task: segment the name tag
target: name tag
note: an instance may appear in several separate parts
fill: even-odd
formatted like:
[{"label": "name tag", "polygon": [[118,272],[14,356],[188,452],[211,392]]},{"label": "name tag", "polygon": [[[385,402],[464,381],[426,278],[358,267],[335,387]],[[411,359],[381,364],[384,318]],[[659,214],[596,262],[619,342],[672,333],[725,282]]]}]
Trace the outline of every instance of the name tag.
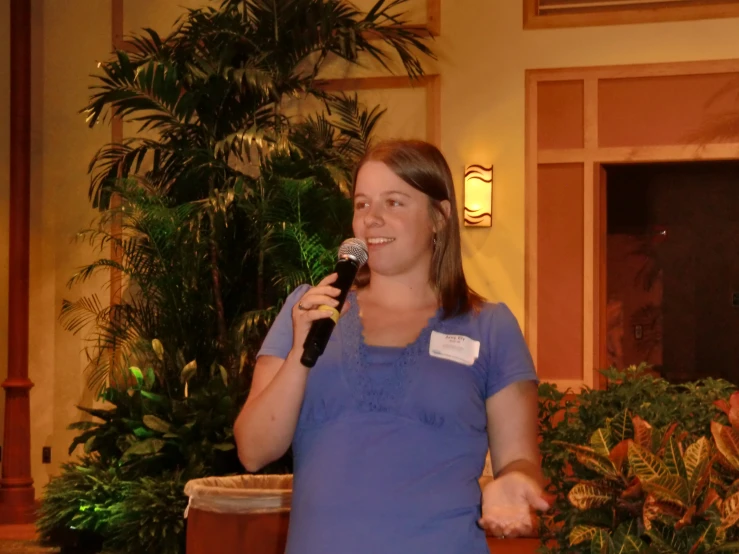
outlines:
[{"label": "name tag", "polygon": [[473,365],[475,361],[479,356],[480,346],[480,342],[462,335],[451,335],[432,331],[430,341],[429,353],[431,356],[452,361],[469,366]]}]

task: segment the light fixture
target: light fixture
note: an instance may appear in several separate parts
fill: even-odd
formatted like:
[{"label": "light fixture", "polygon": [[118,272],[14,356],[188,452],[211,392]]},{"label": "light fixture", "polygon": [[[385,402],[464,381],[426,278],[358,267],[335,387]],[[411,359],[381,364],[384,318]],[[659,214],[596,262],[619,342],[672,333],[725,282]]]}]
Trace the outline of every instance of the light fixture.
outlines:
[{"label": "light fixture", "polygon": [[492,226],[492,198],[493,168],[492,164],[489,168],[479,165],[470,165],[465,168],[464,187],[464,225],[470,227],[488,227]]}]

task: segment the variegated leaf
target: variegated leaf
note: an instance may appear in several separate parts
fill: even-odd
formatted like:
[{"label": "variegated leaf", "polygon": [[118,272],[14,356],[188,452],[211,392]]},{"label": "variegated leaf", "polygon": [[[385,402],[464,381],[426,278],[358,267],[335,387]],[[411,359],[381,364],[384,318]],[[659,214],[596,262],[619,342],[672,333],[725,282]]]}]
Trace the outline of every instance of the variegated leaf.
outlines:
[{"label": "variegated leaf", "polygon": [[701,437],[700,439],[693,443],[685,450],[684,461],[686,472],[686,478],[690,481],[692,481],[697,468],[709,460],[710,452],[710,443],[706,437]]},{"label": "variegated leaf", "polygon": [[688,554],[697,554],[711,548],[717,540],[717,529],[713,524],[709,524],[693,544]]},{"label": "variegated leaf", "polygon": [[654,496],[657,500],[662,501],[669,502],[684,508],[689,499],[688,491],[686,483],[683,479],[678,476],[672,475],[664,475],[654,479],[642,482],[642,486],[644,490]]},{"label": "variegated leaf", "polygon": [[664,430],[664,432],[660,434],[659,432],[653,432],[653,444],[657,443],[657,447],[653,448],[653,452],[659,452],[663,450],[666,446],[667,442],[670,438],[674,436],[674,433],[678,426],[678,422],[674,422]]},{"label": "variegated leaf", "polygon": [[665,445],[663,458],[669,472],[674,475],[687,479],[688,477],[684,461],[677,442],[674,438],[670,437]]},{"label": "variegated leaf", "polygon": [[607,530],[599,528],[596,532],[591,540],[591,554],[610,554],[613,550],[613,542]]},{"label": "variegated leaf", "polygon": [[696,506],[690,506],[683,516],[675,525],[675,530],[679,530],[684,528],[688,526],[692,523],[696,513]]},{"label": "variegated leaf", "polygon": [[581,510],[586,510],[599,507],[608,504],[614,500],[614,496],[612,491],[592,483],[577,483],[570,491],[568,495],[568,499],[573,506]]},{"label": "variegated leaf", "polygon": [[652,426],[648,423],[638,416],[634,416],[632,419],[634,430],[634,441],[646,450],[650,450],[652,446]]},{"label": "variegated leaf", "polygon": [[739,472],[739,431],[733,429],[729,427],[724,426],[714,420],[711,424],[711,431],[718,449],[733,469]]},{"label": "variegated leaf", "polygon": [[619,480],[620,477],[615,467],[609,458],[605,458],[593,453],[577,452],[576,457],[579,463],[605,477],[614,480]]},{"label": "variegated leaf", "polygon": [[600,456],[607,458],[609,457],[612,446],[612,438],[610,430],[602,428],[595,431],[590,438],[590,445],[594,452]]},{"label": "variegated leaf", "polygon": [[633,520],[629,523],[620,525],[616,530],[613,536],[614,550],[614,554],[641,554],[646,548],[645,544],[638,535],[639,530],[635,520]]},{"label": "variegated leaf", "polygon": [[629,410],[625,410],[607,422],[614,442],[620,442],[626,439],[633,437],[633,424]]},{"label": "variegated leaf", "polygon": [[716,491],[712,488],[708,490],[708,491],[698,511],[698,515],[703,515],[708,510],[721,498]]},{"label": "variegated leaf", "polygon": [[657,519],[664,520],[666,516],[674,519],[678,519],[682,517],[684,511],[682,507],[667,501],[659,500],[649,493],[644,503],[642,514],[644,527],[648,530],[652,528],[652,522]]},{"label": "variegated leaf", "polygon": [[646,532],[647,535],[650,539],[652,549],[659,554],[680,554],[680,552],[674,548],[672,544],[666,540],[661,534],[654,529],[649,528]]},{"label": "variegated leaf", "polygon": [[631,439],[627,439],[620,442],[614,447],[609,454],[609,458],[617,471],[621,472],[623,468],[624,462],[628,459],[628,455],[629,443],[632,442]]},{"label": "variegated leaf", "polygon": [[736,493],[724,500],[722,508],[722,517],[721,524],[724,529],[727,529],[735,525],[739,520],[739,493]]},{"label": "variegated leaf", "polygon": [[642,482],[652,480],[668,474],[667,466],[658,458],[650,452],[634,442],[629,445],[628,459],[632,469]]},{"label": "variegated leaf", "polygon": [[570,546],[576,545],[592,539],[598,531],[600,529],[598,527],[582,525],[576,525],[571,531],[569,536],[569,540]]}]

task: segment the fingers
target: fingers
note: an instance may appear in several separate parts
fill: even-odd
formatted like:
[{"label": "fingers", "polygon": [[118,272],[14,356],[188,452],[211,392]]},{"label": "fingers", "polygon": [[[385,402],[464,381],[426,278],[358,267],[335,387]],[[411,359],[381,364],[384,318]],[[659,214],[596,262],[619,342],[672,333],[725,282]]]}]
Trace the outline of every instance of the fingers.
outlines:
[{"label": "fingers", "polygon": [[535,490],[527,489],[525,492],[526,499],[530,506],[534,509],[540,511],[546,511],[550,509],[550,503],[542,496],[540,492]]},{"label": "fingers", "polygon": [[335,272],[328,275],[318,283],[317,287],[319,287],[327,285],[333,282],[338,278],[338,274]]},{"label": "fingers", "polygon": [[299,309],[306,310],[311,310],[320,306],[325,306],[338,307],[338,300],[326,294],[318,294],[308,293],[299,300]]},{"label": "fingers", "polygon": [[508,506],[510,507],[497,507],[490,509],[484,509],[482,516],[478,521],[478,525],[484,529],[490,535],[501,538],[503,537],[512,538],[523,536],[531,536],[533,532],[533,524],[530,512],[522,507]]}]

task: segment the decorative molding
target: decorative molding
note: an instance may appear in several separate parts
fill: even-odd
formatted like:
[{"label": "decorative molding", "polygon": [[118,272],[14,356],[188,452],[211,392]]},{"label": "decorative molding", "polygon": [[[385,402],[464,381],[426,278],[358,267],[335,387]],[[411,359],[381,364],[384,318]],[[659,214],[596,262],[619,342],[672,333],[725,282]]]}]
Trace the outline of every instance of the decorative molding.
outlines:
[{"label": "decorative molding", "polygon": [[[739,59],[698,62],[685,62],[623,66],[547,69],[526,71],[525,158],[525,316],[524,331],[534,359],[538,359],[537,345],[539,332],[537,315],[539,279],[537,251],[538,223],[538,168],[542,165],[580,163],[584,167],[583,217],[584,233],[583,256],[583,366],[578,379],[568,381],[554,380],[541,375],[542,380],[596,387],[601,385],[596,369],[607,364],[604,348],[605,334],[605,294],[606,272],[604,231],[606,204],[602,163],[636,163],[739,159],[739,142],[725,143],[652,145],[644,146],[598,147],[598,81],[613,79],[651,78],[734,73],[739,74]],[[584,85],[584,148],[538,149],[538,84],[543,82],[580,80]]]},{"label": "decorative molding", "polygon": [[538,9],[539,0],[523,0],[523,23],[524,29],[544,29],[574,27],[617,25],[666,22],[671,21],[687,21],[739,17],[739,5],[734,2],[727,0],[722,3],[686,6],[668,6],[602,10],[581,13],[539,14]]}]

